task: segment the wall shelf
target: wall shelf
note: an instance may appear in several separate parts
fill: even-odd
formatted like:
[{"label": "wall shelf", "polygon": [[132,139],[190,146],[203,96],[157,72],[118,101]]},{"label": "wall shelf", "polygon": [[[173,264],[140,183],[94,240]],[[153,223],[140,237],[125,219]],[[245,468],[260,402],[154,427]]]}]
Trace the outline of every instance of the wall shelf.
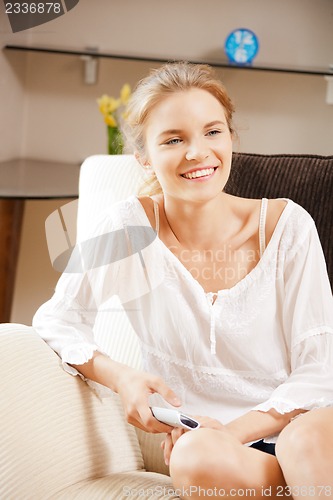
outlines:
[{"label": "wall shelf", "polygon": [[[4,50],[13,51],[24,51],[66,55],[84,57],[87,64],[92,58],[107,58],[117,60],[140,61],[145,62],[164,63],[172,61],[175,59],[162,58],[158,57],[128,55],[108,53],[90,49],[82,50],[76,50],[57,48],[53,48],[33,46],[17,45],[8,44],[4,46]],[[252,71],[261,71],[308,75],[333,77],[333,67],[321,68],[298,68],[252,65],[233,65],[225,61],[208,61],[191,60],[192,63],[205,63],[218,68],[222,68]]]}]

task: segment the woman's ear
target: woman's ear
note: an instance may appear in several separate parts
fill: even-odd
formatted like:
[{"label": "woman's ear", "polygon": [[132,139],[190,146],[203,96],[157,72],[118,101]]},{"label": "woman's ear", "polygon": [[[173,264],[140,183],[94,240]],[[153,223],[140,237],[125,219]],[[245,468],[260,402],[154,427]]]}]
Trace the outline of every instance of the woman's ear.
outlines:
[{"label": "woman's ear", "polygon": [[136,159],[140,164],[142,167],[143,165],[141,155],[136,151],[134,154],[134,155]]},{"label": "woman's ear", "polygon": [[134,155],[136,159],[145,170],[153,170],[149,162],[146,157],[144,157],[137,152],[135,152]]}]

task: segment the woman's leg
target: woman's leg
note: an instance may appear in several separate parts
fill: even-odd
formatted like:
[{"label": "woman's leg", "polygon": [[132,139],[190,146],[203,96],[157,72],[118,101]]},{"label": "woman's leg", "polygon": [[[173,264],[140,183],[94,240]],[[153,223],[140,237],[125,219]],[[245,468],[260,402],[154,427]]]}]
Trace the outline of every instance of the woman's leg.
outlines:
[{"label": "woman's leg", "polygon": [[[280,434],[276,447],[276,454],[287,482],[290,487],[294,497],[298,496],[304,500],[323,500],[327,498],[333,498],[333,408],[321,408],[323,409],[313,410],[301,415],[291,422]],[[298,495],[295,494],[299,491]]]},{"label": "woman's leg", "polygon": [[[204,428],[193,431],[188,432],[181,436],[175,444],[170,459],[170,474],[175,488],[182,498],[189,498],[194,499],[214,496],[218,498],[225,496],[236,498],[266,498],[270,500],[284,498],[286,484],[280,467],[275,456],[243,445],[227,432]],[[214,491],[214,495],[210,494]]]}]

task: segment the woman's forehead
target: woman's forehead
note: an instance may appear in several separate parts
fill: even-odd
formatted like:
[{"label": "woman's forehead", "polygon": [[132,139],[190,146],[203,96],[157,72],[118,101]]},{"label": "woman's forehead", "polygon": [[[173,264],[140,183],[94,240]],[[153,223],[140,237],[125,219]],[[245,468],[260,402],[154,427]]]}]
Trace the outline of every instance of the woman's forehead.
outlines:
[{"label": "woman's forehead", "polygon": [[225,111],[221,103],[216,97],[206,90],[196,88],[192,88],[184,91],[178,91],[164,97],[159,101],[157,102],[148,115],[147,124],[154,122],[159,122],[161,126],[165,125],[165,121],[179,121],[182,119],[186,119],[189,115],[201,117],[210,121],[209,116],[212,120],[225,117]]}]

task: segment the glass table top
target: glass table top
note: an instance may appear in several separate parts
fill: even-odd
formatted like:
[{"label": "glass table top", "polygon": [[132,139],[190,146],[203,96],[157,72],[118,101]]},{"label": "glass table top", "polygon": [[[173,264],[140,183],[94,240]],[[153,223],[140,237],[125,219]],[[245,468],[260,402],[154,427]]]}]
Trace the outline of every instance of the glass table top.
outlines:
[{"label": "glass table top", "polygon": [[0,198],[44,199],[69,198],[74,198],[78,197],[78,188],[79,182],[80,164],[57,162],[46,160],[22,159],[14,159],[12,160],[0,162]]}]

